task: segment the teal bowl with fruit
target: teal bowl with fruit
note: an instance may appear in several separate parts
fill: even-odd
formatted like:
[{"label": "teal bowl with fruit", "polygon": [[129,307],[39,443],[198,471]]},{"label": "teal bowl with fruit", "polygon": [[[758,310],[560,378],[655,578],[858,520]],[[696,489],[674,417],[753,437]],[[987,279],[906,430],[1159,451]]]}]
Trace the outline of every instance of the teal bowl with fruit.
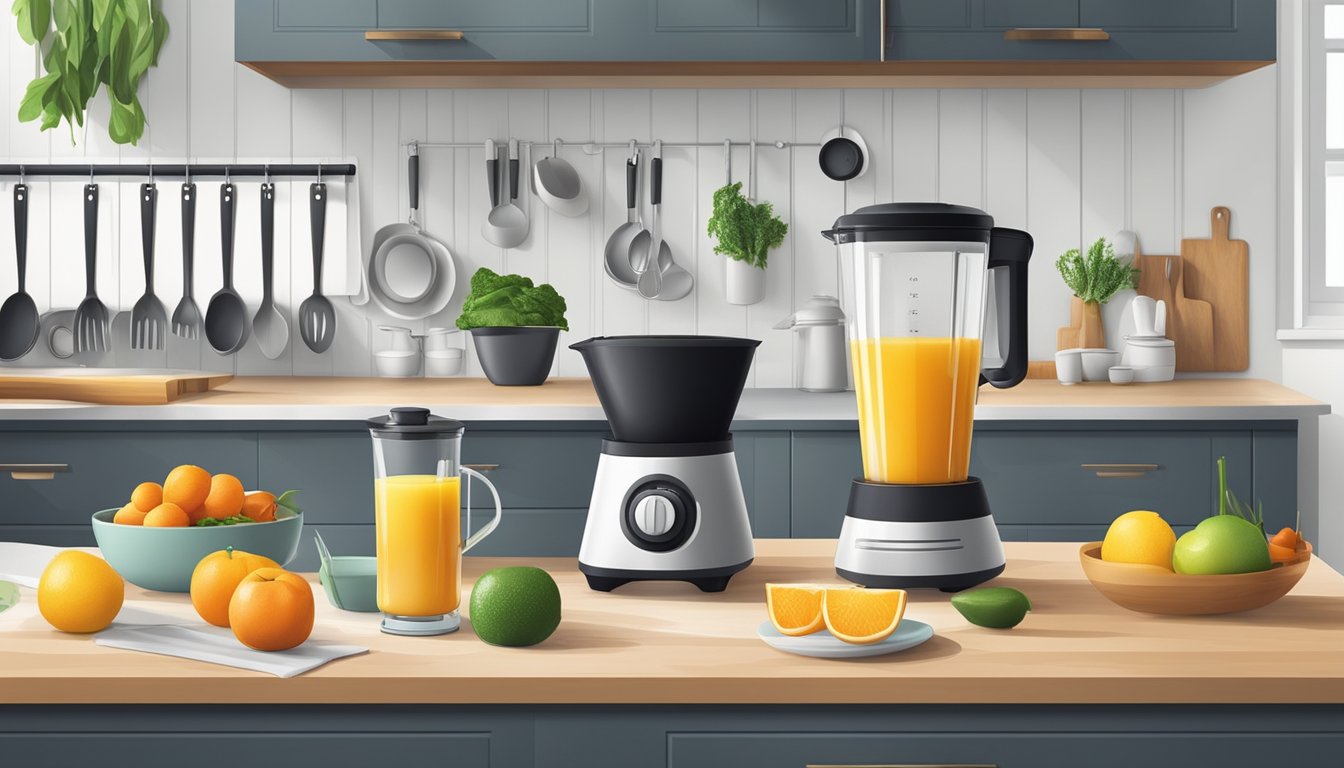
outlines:
[{"label": "teal bowl with fruit", "polygon": [[275,521],[239,523],[228,525],[173,527],[152,527],[118,524],[112,521],[119,509],[103,510],[92,514],[92,527],[97,544],[108,563],[126,580],[143,588],[157,591],[185,593],[189,591],[191,576],[198,562],[205,556],[230,546],[237,550],[267,557],[283,566],[295,557],[303,524],[302,513],[281,507],[275,511]]},{"label": "teal bowl with fruit", "polygon": [[1081,566],[1089,582],[1105,597],[1119,606],[1138,612],[1173,615],[1204,615],[1233,613],[1252,610],[1268,605],[1288,594],[1304,575],[1310,563],[1312,548],[1308,542],[1301,541],[1291,557],[1264,570],[1245,573],[1213,574],[1178,573],[1172,570],[1149,564],[1104,561],[1101,557],[1102,541],[1082,544],[1079,554]]}]

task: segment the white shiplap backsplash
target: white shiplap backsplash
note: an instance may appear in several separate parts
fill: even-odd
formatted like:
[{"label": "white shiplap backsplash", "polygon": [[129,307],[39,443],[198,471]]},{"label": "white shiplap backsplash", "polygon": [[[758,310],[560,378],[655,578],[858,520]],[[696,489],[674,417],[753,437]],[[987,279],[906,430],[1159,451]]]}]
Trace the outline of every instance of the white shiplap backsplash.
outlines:
[{"label": "white shiplap backsplash", "polygon": [[[696,275],[696,290],[681,302],[649,302],[608,282],[600,265],[606,235],[625,219],[622,149],[590,156],[577,146],[563,148],[594,200],[589,216],[572,220],[547,211],[524,190],[519,201],[532,219],[529,240],[512,251],[491,246],[479,233],[488,208],[482,148],[422,150],[422,224],[450,246],[458,262],[459,290],[448,310],[414,327],[452,326],[472,271],[482,265],[551,282],[568,300],[571,329],[561,345],[602,333],[689,333],[746,335],[763,340],[750,384],[763,388],[791,385],[792,335],[771,328],[812,294],[838,292],[834,250],[817,234],[847,209],[889,200],[938,200],[984,207],[1003,225],[1028,229],[1037,240],[1031,280],[1032,359],[1050,358],[1057,328],[1067,321],[1067,293],[1052,268],[1059,252],[1130,227],[1148,253],[1178,253],[1180,236],[1207,237],[1208,207],[1226,203],[1235,212],[1234,235],[1252,244],[1252,311],[1252,337],[1252,373],[1276,378],[1280,361],[1272,338],[1274,218],[1274,76],[1271,68],[1204,90],[288,90],[232,62],[233,3],[165,1],[173,31],[141,94],[151,122],[139,147],[117,147],[106,137],[104,96],[98,96],[87,137],[73,147],[64,128],[44,134],[11,118],[0,120],[0,142],[11,162],[352,161],[358,163],[363,238],[408,215],[403,144],[409,141],[482,142],[487,138],[701,141],[758,139],[756,198],[772,202],[791,229],[783,246],[771,254],[766,300],[745,308],[726,303],[722,262],[704,231],[713,191],[724,182],[721,149],[665,149],[664,232],[677,261]],[[387,346],[376,310],[338,300],[338,339],[329,354],[314,355],[295,338],[281,360],[265,360],[252,342],[234,358],[172,338],[166,353],[116,352],[107,364],[196,366],[253,375],[372,375],[372,351]],[[32,186],[29,287],[40,308],[73,308],[84,292],[79,181],[29,181]],[[99,292],[113,309],[129,310],[144,287],[134,181],[104,184]],[[277,293],[292,319],[311,286],[305,179],[282,184],[277,230]],[[813,142],[843,119],[862,133],[872,152],[870,173],[843,185],[821,176],[813,148],[773,149],[773,140]],[[161,184],[156,280],[171,313],[181,280],[176,181]],[[199,208],[195,290],[202,307],[220,283],[216,208],[207,194]],[[12,116],[33,71],[33,54],[7,22],[0,53],[9,68],[0,83],[0,101]],[[240,215],[235,281],[253,311],[261,299],[257,217]],[[0,294],[15,287],[10,216],[0,210]],[[562,348],[555,370],[561,376],[586,374],[578,354]],[[746,178],[747,149],[733,150],[733,177]],[[244,206],[256,206],[255,181],[242,181]],[[481,375],[470,349],[466,373]]]}]

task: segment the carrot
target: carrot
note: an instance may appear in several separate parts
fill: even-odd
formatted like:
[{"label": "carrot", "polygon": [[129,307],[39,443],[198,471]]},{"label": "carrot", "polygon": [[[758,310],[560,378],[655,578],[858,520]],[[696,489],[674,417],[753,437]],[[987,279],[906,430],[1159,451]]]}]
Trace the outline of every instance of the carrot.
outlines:
[{"label": "carrot", "polygon": [[1270,558],[1272,563],[1285,563],[1290,562],[1295,559],[1297,554],[1295,549],[1287,547],[1271,542],[1268,547]]},{"label": "carrot", "polygon": [[1286,548],[1291,551],[1296,549],[1301,540],[1300,534],[1292,528],[1284,527],[1269,540],[1271,544]]}]

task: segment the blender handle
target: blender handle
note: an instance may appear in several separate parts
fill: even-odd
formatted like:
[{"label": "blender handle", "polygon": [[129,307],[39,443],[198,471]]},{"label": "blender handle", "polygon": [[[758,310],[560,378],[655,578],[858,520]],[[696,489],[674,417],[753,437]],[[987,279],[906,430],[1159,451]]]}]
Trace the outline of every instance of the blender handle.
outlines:
[{"label": "blender handle", "polygon": [[1004,389],[1015,386],[1026,378],[1028,363],[1028,265],[1034,242],[1029,234],[1019,230],[995,227],[992,231],[988,269],[1005,268],[1008,276],[1008,343],[1003,365],[997,368],[986,368],[981,371],[980,384],[989,383],[997,388]]},{"label": "blender handle", "polygon": [[502,517],[502,504],[496,488],[482,473],[467,466],[460,466],[459,473],[478,479],[484,483],[491,493],[495,506],[495,515],[482,529],[471,535],[462,543],[460,552],[464,554],[496,529]]}]

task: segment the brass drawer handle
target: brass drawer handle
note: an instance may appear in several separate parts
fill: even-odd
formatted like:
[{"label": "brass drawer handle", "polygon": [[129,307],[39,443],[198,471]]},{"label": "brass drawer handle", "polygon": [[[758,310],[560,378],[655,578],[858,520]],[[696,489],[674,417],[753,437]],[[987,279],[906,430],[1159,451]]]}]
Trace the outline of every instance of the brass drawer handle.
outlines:
[{"label": "brass drawer handle", "polygon": [[364,36],[366,41],[458,41],[464,39],[464,34],[461,30],[438,29],[380,29],[378,30],[367,30]]},{"label": "brass drawer handle", "polygon": [[1159,469],[1159,465],[1155,464],[1085,464],[1081,465],[1082,469],[1095,472],[1097,478],[1138,478]]},{"label": "brass drawer handle", "polygon": [[499,464],[462,464],[463,467],[477,471],[477,472],[486,473],[499,470],[502,466]]},{"label": "brass drawer handle", "polygon": [[1106,41],[1110,39],[1110,35],[1104,29],[1098,28],[1015,28],[1004,31],[1004,39],[1014,41]]},{"label": "brass drawer handle", "polygon": [[20,463],[18,464],[0,464],[0,472],[9,472],[12,479],[21,481],[52,480],[57,472],[70,472],[70,464],[50,464]]}]

